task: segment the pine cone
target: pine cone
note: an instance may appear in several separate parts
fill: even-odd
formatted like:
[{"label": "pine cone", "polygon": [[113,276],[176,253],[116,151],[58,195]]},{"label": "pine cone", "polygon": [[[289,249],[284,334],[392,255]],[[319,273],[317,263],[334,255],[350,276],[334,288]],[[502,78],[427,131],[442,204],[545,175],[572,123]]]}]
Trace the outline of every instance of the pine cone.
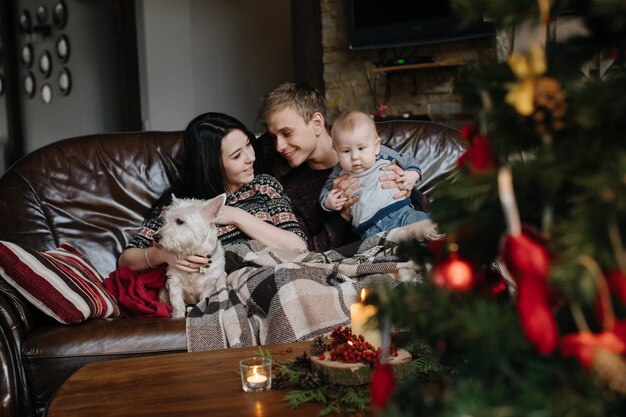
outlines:
[{"label": "pine cone", "polygon": [[335,384],[330,384],[325,387],[325,393],[328,399],[332,401],[338,399],[343,396],[343,391],[342,387]]},{"label": "pine cone", "polygon": [[314,372],[306,372],[301,375],[299,381],[299,385],[304,389],[313,389],[322,385],[322,381],[318,374]]},{"label": "pine cone", "polygon": [[318,356],[323,353],[327,350],[327,346],[326,345],[323,337],[319,337],[315,338],[311,346],[311,355]]},{"label": "pine cone", "polygon": [[596,350],[593,370],[607,387],[614,391],[622,394],[626,394],[626,361],[622,356],[604,349],[600,348]]},{"label": "pine cone", "polygon": [[535,94],[534,98],[535,110],[533,117],[539,134],[543,134],[553,130],[562,130],[565,126],[563,119],[566,115],[568,109],[567,96],[556,79],[549,77],[541,77],[535,84]]},{"label": "pine cone", "polygon": [[278,368],[274,370],[272,377],[272,388],[277,389],[282,389],[287,387],[290,383],[289,378],[286,372],[281,368]]},{"label": "pine cone", "polygon": [[292,369],[298,372],[307,372],[311,370],[311,362],[309,357],[308,357],[306,352],[302,352],[304,353],[300,356],[296,357],[293,364]]}]

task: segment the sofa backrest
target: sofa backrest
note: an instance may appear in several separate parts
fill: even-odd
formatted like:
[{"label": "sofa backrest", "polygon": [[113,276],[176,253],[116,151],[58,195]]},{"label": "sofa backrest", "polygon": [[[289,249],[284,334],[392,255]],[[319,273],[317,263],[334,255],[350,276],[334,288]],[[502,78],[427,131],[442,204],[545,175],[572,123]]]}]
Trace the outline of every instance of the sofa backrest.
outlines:
[{"label": "sofa backrest", "polygon": [[465,150],[464,142],[460,138],[460,130],[434,122],[423,121],[384,121],[376,122],[376,127],[383,144],[401,153],[412,155],[419,162],[423,175],[423,180],[418,184],[418,188],[423,192],[428,195],[438,180],[455,168],[458,159]]},{"label": "sofa backrest", "polygon": [[[51,250],[63,242],[68,242],[83,252],[105,278],[115,268],[117,259],[128,239],[136,233],[153,202],[178,178],[182,155],[182,132],[134,132],[94,135],[62,140],[32,152],[13,165],[0,179],[0,240],[9,241],[39,250]],[[407,152],[415,156],[422,168],[425,179],[420,188],[428,193],[437,178],[452,169],[464,148],[456,130],[440,124],[420,121],[391,121],[376,123],[383,143],[401,152]]]},{"label": "sofa backrest", "polygon": [[182,150],[181,132],[138,132],[95,135],[62,140],[32,152],[13,165],[0,179],[0,239],[28,246],[38,250],[49,250],[66,241],[82,251],[104,277],[115,269],[116,261],[128,238],[136,232],[153,201],[178,177]]}]

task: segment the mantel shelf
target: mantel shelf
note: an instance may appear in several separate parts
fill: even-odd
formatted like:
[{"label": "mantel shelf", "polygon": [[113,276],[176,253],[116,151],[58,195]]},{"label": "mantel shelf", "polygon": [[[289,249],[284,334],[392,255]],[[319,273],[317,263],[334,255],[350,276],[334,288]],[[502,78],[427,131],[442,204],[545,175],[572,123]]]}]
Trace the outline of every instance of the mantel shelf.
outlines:
[{"label": "mantel shelf", "polygon": [[382,67],[374,68],[372,71],[375,73],[384,73],[398,71],[413,70],[433,68],[446,67],[459,66],[466,65],[472,63],[472,61],[462,60],[456,60],[454,61],[451,60],[447,61],[438,61],[434,62],[413,64]]}]

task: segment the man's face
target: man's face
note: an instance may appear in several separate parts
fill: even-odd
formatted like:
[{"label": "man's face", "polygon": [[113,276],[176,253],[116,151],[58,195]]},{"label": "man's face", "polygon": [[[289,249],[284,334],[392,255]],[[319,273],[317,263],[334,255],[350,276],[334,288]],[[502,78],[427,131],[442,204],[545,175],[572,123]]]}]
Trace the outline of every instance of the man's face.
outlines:
[{"label": "man's face", "polygon": [[312,157],[318,142],[313,121],[306,123],[296,110],[291,107],[287,106],[267,116],[267,125],[269,133],[274,137],[274,145],[277,151],[287,162],[290,167],[297,167]]}]

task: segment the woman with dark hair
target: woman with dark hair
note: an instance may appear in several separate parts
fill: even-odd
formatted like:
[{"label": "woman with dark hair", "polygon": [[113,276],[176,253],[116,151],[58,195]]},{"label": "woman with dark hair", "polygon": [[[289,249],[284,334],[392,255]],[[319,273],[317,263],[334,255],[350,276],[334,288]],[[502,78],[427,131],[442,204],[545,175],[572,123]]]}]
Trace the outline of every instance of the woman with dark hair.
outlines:
[{"label": "woman with dark hair", "polygon": [[210,261],[205,253],[182,258],[155,245],[154,236],[162,225],[161,212],[171,201],[173,194],[178,198],[193,198],[207,200],[224,193],[227,195],[226,204],[218,221],[218,237],[223,244],[235,243],[255,239],[267,245],[283,249],[307,250],[307,240],[295,216],[289,199],[276,179],[269,175],[256,173],[262,168],[256,157],[256,138],[241,122],[230,116],[219,113],[205,113],[191,120],[184,133],[184,156],[181,180],[168,190],[156,201],[138,233],[128,243],[118,260],[118,266],[125,266],[136,271],[167,264],[187,272],[195,272]]}]

